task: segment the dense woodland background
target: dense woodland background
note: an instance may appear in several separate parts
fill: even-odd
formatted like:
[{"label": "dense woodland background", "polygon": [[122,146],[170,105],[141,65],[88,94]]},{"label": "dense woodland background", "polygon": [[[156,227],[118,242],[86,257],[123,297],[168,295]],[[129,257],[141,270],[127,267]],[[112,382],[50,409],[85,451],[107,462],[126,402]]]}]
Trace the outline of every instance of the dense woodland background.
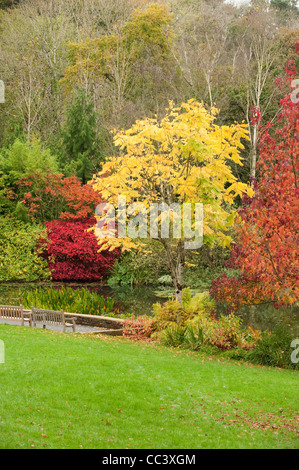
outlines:
[{"label": "dense woodland background", "polygon": [[6,104],[1,106],[0,143],[5,149],[17,139],[38,139],[56,158],[58,167],[67,177],[74,173],[85,182],[98,169],[104,157],[113,153],[111,130],[115,128],[129,128],[136,119],[163,115],[170,99],[178,104],[192,98],[220,108],[220,123],[246,122],[250,128],[251,140],[246,152],[246,161],[243,178],[247,181],[257,149],[259,137],[251,123],[252,106],[256,107],[265,121],[275,121],[283,92],[275,85],[275,79],[283,74],[286,62],[295,58],[294,44],[298,38],[298,11],[293,0],[255,0],[248,6],[237,8],[220,0],[182,0],[153,2],[145,0],[80,0],[60,1],[25,0],[20,2],[1,1],[0,25],[0,75],[6,86]]}]

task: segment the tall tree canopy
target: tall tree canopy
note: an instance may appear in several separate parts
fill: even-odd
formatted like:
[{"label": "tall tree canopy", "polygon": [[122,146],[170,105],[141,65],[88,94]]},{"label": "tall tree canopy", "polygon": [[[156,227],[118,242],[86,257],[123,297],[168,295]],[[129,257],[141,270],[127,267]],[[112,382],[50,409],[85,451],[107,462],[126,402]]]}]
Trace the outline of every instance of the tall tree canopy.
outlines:
[{"label": "tall tree canopy", "polygon": [[[167,266],[172,277],[178,302],[182,302],[183,272],[185,261],[185,242],[189,237],[181,231],[182,203],[198,204],[203,204],[203,242],[211,245],[218,243],[228,246],[231,240],[228,229],[233,220],[232,206],[236,197],[245,193],[252,194],[252,189],[244,183],[239,182],[232,172],[228,162],[243,165],[239,153],[243,147],[242,140],[248,138],[244,123],[227,126],[219,126],[214,123],[218,111],[214,108],[208,112],[201,103],[191,100],[177,108],[171,103],[163,119],[147,119],[137,122],[128,130],[119,132],[115,135],[114,142],[120,149],[120,155],[107,158],[102,170],[92,181],[94,189],[99,192],[103,200],[113,205],[118,215],[118,224],[123,214],[118,207],[118,196],[125,197],[127,203],[142,203],[149,215],[150,204],[179,204],[179,234],[166,238],[161,235],[161,230],[153,237],[148,226],[140,230],[139,237],[144,238],[150,236],[159,240],[165,249]],[[121,247],[125,250],[140,247],[140,241],[125,233],[122,238],[109,233],[100,249]],[[190,230],[200,231],[193,216],[190,212]],[[157,214],[155,222],[161,224],[161,216]],[[175,216],[172,211],[172,224],[176,223]],[[141,213],[142,209],[137,205],[136,210]]]}]

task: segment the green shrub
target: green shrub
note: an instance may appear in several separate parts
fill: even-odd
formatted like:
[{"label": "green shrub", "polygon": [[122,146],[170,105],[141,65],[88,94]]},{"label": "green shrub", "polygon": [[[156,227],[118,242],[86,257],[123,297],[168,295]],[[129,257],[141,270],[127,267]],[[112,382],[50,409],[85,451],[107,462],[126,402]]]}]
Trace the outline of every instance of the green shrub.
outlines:
[{"label": "green shrub", "polygon": [[135,272],[130,271],[130,268],[121,260],[116,260],[111,270],[110,269],[110,274],[108,280],[108,285],[113,286],[121,285],[122,286],[131,286],[136,283],[136,277],[134,273]]},{"label": "green shrub", "polygon": [[169,274],[165,274],[167,275],[164,275],[158,278],[158,283],[165,286],[172,286],[173,284],[173,282],[171,276]]},{"label": "green shrub", "polygon": [[199,250],[189,250],[186,254],[186,265],[184,271],[184,284],[195,289],[199,289],[203,291],[209,290],[211,286],[211,281],[223,273],[226,269],[223,267],[225,262],[229,256],[229,250],[218,245],[211,246],[203,245]]},{"label": "green shrub", "polygon": [[162,343],[167,346],[174,347],[180,347],[184,344],[185,340],[186,332],[187,331],[186,327],[178,324],[172,324],[167,327],[163,333],[161,337]]},{"label": "green shrub", "polygon": [[49,150],[45,148],[39,139],[33,139],[24,141],[17,139],[7,148],[0,149],[0,206],[2,213],[12,215],[24,222],[29,222],[28,210],[21,201],[24,191],[19,189],[18,181],[22,178],[27,177],[34,173],[43,175],[50,169],[54,172],[58,172],[58,164],[55,156],[53,156]]},{"label": "green shrub", "polygon": [[291,344],[294,338],[290,332],[286,328],[280,325],[272,332],[266,331],[262,333],[262,337],[257,343],[255,348],[248,353],[248,359],[252,362],[262,365],[286,368],[299,370],[299,363],[296,364],[291,361],[291,355],[293,351]]},{"label": "green shrub", "polygon": [[184,289],[183,294],[183,303],[182,308],[176,300],[171,300],[167,301],[163,304],[157,303],[153,305],[153,312],[155,321],[166,324],[166,329],[163,341],[166,344],[183,346],[191,349],[198,348],[202,343],[214,346],[223,351],[225,351],[235,348],[242,348],[248,350],[253,348],[259,336],[258,332],[250,328],[246,330],[242,329],[241,319],[233,314],[227,315],[221,315],[219,319],[214,316],[215,305],[208,292],[198,293],[192,296],[191,289]]},{"label": "green shrub", "polygon": [[16,139],[12,145],[8,149],[3,148],[0,152],[0,165],[1,169],[5,175],[9,175],[12,181],[15,182],[21,178],[28,175],[33,171],[43,172],[47,169],[57,170],[58,168],[56,157],[51,154],[50,150],[44,148],[42,142],[38,139],[32,139],[32,141],[23,141]]},{"label": "green shrub", "polygon": [[6,217],[0,219],[0,282],[17,281],[23,281],[30,282],[38,280],[45,280],[50,279],[51,275],[46,261],[41,258],[40,254],[43,249],[41,239],[45,239],[45,231],[43,227],[36,225],[31,225],[23,223],[13,218]]},{"label": "green shrub", "polygon": [[199,322],[198,324],[193,326],[191,325],[186,325],[186,330],[184,342],[184,346],[188,349],[196,351],[200,349],[204,343],[204,339],[203,330]]},{"label": "green shrub", "polygon": [[202,347],[203,343],[203,332],[201,327],[198,323],[198,326],[188,325],[183,326],[178,324],[170,324],[163,333],[161,337],[162,343],[165,345],[173,347],[180,347],[194,351],[198,351]]},{"label": "green shrub", "polygon": [[233,314],[227,315],[222,315],[217,319],[214,314],[214,304],[207,293],[197,294],[192,298],[189,290],[185,290],[183,298],[183,307],[180,307],[179,303],[174,300],[168,301],[162,305],[158,303],[153,306],[154,318],[160,324],[164,323],[164,329],[161,339],[162,343],[168,346],[186,348],[192,350],[197,350],[211,347],[223,352],[226,356],[238,360],[245,360],[263,365],[299,370],[299,365],[292,362],[291,355],[294,350],[291,346],[294,337],[284,326],[277,327],[272,333],[267,331],[262,333],[250,327],[243,329],[241,318]]},{"label": "green shrub", "polygon": [[101,315],[112,316],[113,310],[115,315],[117,313],[117,309],[115,308],[113,298],[106,298],[96,292],[92,292],[85,288],[75,289],[62,287],[58,289],[45,288],[39,288],[33,291],[24,292],[23,297],[23,305],[28,308],[34,307],[55,310],[63,310],[72,313],[78,313],[92,315]]},{"label": "green shrub", "polygon": [[125,286],[140,285],[159,285],[159,278],[165,274],[167,274],[167,270],[165,264],[163,249],[158,242],[152,240],[150,241],[143,241],[146,245],[142,252],[132,251],[124,254],[114,265],[108,280],[108,284],[112,286],[119,285]]},{"label": "green shrub", "polygon": [[222,328],[227,339],[231,347],[236,347],[241,345],[241,341],[243,336],[243,333],[241,329],[241,319],[238,317],[234,315],[230,314],[225,316],[223,315],[220,317],[219,322],[220,328]]},{"label": "green shrub", "polygon": [[203,316],[207,317],[213,313],[214,309],[214,303],[207,292],[199,293],[195,294],[192,298],[192,293],[191,289],[187,288],[183,290],[183,304],[182,308],[176,299],[169,300],[163,303],[157,303],[153,305],[153,315],[157,321],[166,322],[177,322],[184,324],[188,321]]},{"label": "green shrub", "polygon": [[177,322],[181,321],[183,316],[184,316],[184,310],[183,310],[178,302],[174,300],[169,300],[171,301],[167,301],[163,304],[159,303],[154,304],[153,306],[153,310],[154,318],[159,322]]},{"label": "green shrub", "polygon": [[183,305],[189,319],[200,316],[208,317],[214,314],[215,308],[214,302],[211,298],[208,292],[197,293],[192,297],[191,289],[185,289],[183,299]]}]

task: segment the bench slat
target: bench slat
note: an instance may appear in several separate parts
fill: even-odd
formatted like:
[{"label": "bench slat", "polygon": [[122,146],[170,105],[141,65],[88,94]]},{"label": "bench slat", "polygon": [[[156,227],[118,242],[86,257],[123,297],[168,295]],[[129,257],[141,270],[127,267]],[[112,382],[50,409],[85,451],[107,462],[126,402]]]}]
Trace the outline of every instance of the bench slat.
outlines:
[{"label": "bench slat", "polygon": [[71,319],[72,323],[67,322],[65,318],[64,310],[58,311],[49,310],[43,309],[39,309],[32,307],[32,320],[35,327],[37,322],[42,322],[44,329],[48,323],[48,325],[62,325],[64,329],[63,330],[64,332],[66,327],[72,327],[75,333],[75,319]]},{"label": "bench slat", "polygon": [[4,305],[0,305],[0,318],[3,319],[21,321],[23,326],[24,326],[24,320],[23,305],[18,306]]}]

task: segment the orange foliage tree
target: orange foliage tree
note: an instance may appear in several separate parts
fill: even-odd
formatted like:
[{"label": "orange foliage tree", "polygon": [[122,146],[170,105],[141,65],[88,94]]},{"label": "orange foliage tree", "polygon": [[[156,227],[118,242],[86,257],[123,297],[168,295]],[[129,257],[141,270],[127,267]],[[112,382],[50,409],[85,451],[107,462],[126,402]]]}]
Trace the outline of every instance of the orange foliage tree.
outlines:
[{"label": "orange foliage tree", "polygon": [[245,197],[236,221],[235,228],[236,235],[228,266],[236,268],[240,271],[239,277],[230,277],[225,274],[213,281],[210,292],[213,297],[219,301],[225,301],[231,310],[236,310],[243,304],[255,304],[270,302],[277,306],[294,304],[298,302],[299,292],[299,253],[298,246],[299,220],[298,216],[299,212],[299,106],[289,93],[281,102],[282,110],[278,119],[279,127],[274,132],[269,123],[264,127],[260,147],[260,158],[258,163],[259,183],[255,182],[255,191],[252,198]]}]

